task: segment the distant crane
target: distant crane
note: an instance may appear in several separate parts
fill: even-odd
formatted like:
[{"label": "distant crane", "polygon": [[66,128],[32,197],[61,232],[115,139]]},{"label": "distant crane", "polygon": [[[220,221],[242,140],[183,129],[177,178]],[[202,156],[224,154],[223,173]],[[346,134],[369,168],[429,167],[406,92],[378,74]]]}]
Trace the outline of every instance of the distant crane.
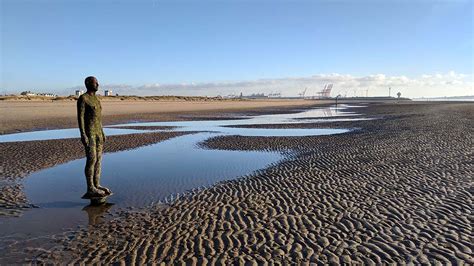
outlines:
[{"label": "distant crane", "polygon": [[317,92],[318,98],[322,99],[325,98],[329,98],[331,93],[332,87],[333,89],[333,84],[326,84],[323,89],[322,91]]},{"label": "distant crane", "polygon": [[306,87],[303,92],[299,93],[299,96],[304,99],[307,89]]}]

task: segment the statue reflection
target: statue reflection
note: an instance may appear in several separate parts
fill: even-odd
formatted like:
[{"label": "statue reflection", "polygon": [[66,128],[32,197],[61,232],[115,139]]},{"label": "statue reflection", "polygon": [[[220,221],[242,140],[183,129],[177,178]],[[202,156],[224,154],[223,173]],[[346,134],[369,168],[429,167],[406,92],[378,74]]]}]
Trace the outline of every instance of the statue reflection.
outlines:
[{"label": "statue reflection", "polygon": [[92,204],[85,206],[82,210],[88,213],[88,221],[89,225],[96,225],[102,223],[104,219],[104,214],[115,204],[104,202],[106,203],[98,204]]}]

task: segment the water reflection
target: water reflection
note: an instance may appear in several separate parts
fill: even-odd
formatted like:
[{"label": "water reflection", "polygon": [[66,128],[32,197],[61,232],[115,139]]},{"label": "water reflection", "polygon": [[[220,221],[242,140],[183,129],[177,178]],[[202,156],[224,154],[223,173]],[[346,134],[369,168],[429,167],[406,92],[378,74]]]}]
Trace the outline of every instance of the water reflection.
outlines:
[{"label": "water reflection", "polygon": [[[102,172],[102,183],[113,190],[115,194],[109,197],[109,202],[114,202],[113,209],[122,208],[138,208],[168,200],[191,190],[212,185],[220,181],[228,180],[247,175],[277,162],[284,158],[282,154],[274,152],[212,150],[199,148],[198,143],[220,134],[212,133],[200,133],[182,136],[133,150],[104,154]],[[108,204],[103,208],[84,207],[86,202],[80,198],[86,188],[82,174],[84,165],[84,159],[80,159],[37,172],[24,179],[24,189],[29,201],[40,208],[26,210],[23,216],[12,219],[1,219],[0,235],[5,235],[13,231],[21,237],[30,237],[56,233],[63,231],[64,229],[99,221],[101,211],[107,210],[111,211],[112,205]]]},{"label": "water reflection", "polygon": [[[263,129],[225,127],[230,125],[300,123],[307,123],[361,119],[354,113],[334,111],[345,109],[325,108],[317,108],[298,113],[288,114],[262,115],[240,120],[220,120],[165,122],[124,124],[116,126],[130,125],[137,126],[177,126],[177,131],[206,131],[206,132],[181,136],[151,145],[131,150],[107,154],[104,155],[102,169],[102,182],[116,193],[109,198],[110,202],[98,206],[86,205],[80,198],[85,189],[83,174],[84,159],[73,161],[34,173],[24,179],[24,189],[29,201],[40,208],[26,211],[20,218],[0,218],[0,236],[12,234],[21,239],[61,232],[68,228],[86,224],[95,225],[103,222],[107,213],[118,208],[144,207],[182,194],[197,188],[209,186],[221,181],[229,180],[251,174],[258,170],[265,168],[284,159],[284,155],[276,152],[211,150],[199,148],[198,144],[212,137],[227,135],[258,136],[305,136],[347,133],[348,129]],[[68,129],[14,134],[10,138],[0,135],[0,141],[14,141],[48,137],[48,139],[71,137],[70,133],[78,135],[78,129]],[[148,132],[150,130],[142,130],[107,128],[106,135]]]},{"label": "water reflection", "polygon": [[[289,131],[286,129],[277,129],[265,130],[261,129],[241,128],[237,130],[232,129],[231,125],[277,124],[306,123],[319,123],[364,120],[367,118],[359,118],[357,113],[348,112],[346,108],[354,106],[340,105],[337,107],[315,108],[296,113],[284,114],[261,115],[250,117],[242,117],[242,119],[193,121],[159,122],[139,123],[128,123],[111,126],[104,128],[105,134],[108,136],[150,132],[155,131],[164,131],[159,129],[154,130],[140,129],[126,129],[117,127],[130,126],[141,126],[176,127],[165,131],[204,131],[219,132],[225,134],[234,134],[244,136],[303,136],[344,133],[338,131],[311,129],[312,130],[304,129],[300,130],[296,129]],[[71,129],[63,129],[38,131],[0,135],[0,142],[26,141],[39,140],[45,140],[71,138],[79,138],[79,131],[76,127]]]},{"label": "water reflection", "polygon": [[91,225],[97,225],[104,222],[105,216],[104,218],[104,214],[115,204],[106,202],[98,205],[96,204],[90,204],[84,207],[82,210],[86,212],[88,216],[88,224]]},{"label": "water reflection", "polygon": [[[75,128],[67,129],[47,130],[27,132],[10,134],[0,135],[0,142],[10,142],[23,141],[46,140],[59,139],[76,138],[80,137],[79,129]],[[120,135],[140,133],[151,132],[151,130],[136,130],[132,129],[112,128],[104,128],[104,132],[107,136]]]},{"label": "water reflection", "polygon": [[[158,201],[163,201],[169,196],[183,193],[194,188],[212,185],[219,181],[231,179],[251,173],[256,170],[263,168],[282,159],[284,155],[274,152],[210,150],[199,148],[198,143],[220,134],[212,133],[201,133],[182,136],[151,145],[128,151],[105,154],[103,159],[102,172],[102,182],[115,193],[108,198],[121,207],[139,207],[146,206]],[[80,198],[86,188],[82,176],[84,158],[34,173],[24,180],[24,189],[29,201],[42,208],[51,207],[53,202],[69,202],[72,207],[74,202],[79,203],[85,202]],[[47,205],[41,203],[46,201]]]},{"label": "water reflection", "polygon": [[[337,108],[333,107],[309,109],[299,113],[281,114],[262,115],[238,120],[216,120],[194,121],[155,122],[137,123],[131,123],[115,125],[117,127],[130,126],[139,127],[162,126],[173,127],[175,131],[201,131],[216,132],[228,135],[253,136],[313,136],[346,133],[348,129],[334,129],[326,128],[300,129],[296,128],[288,129],[281,129],[273,128],[271,129],[259,128],[231,127],[234,126],[257,125],[280,124],[311,123],[319,123],[347,121],[366,120],[366,118],[358,118],[358,114],[345,111],[348,106],[341,106]],[[335,113],[336,109],[340,111]]]}]

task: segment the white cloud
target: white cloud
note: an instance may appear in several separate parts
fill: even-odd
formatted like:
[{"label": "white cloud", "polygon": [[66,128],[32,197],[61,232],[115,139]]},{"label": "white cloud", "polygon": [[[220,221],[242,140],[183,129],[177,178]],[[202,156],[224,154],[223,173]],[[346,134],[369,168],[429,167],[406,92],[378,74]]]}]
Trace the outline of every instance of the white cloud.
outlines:
[{"label": "white cloud", "polygon": [[450,71],[445,73],[424,74],[418,77],[396,76],[390,76],[383,74],[378,74],[363,76],[355,76],[347,74],[334,73],[326,74],[318,74],[307,77],[294,77],[270,79],[262,79],[246,81],[230,81],[199,83],[159,84],[161,83],[146,84],[139,86],[133,86],[125,84],[119,84],[101,85],[102,89],[111,89],[122,95],[205,95],[210,96],[236,94],[242,94],[281,92],[282,96],[295,96],[306,88],[309,96],[314,95],[323,88],[326,83],[334,83],[332,95],[340,94],[350,96],[365,96],[367,92],[369,96],[384,96],[388,94],[388,88],[392,87],[392,96],[400,91],[404,97],[419,97],[469,95],[474,95],[472,74],[468,75]]}]

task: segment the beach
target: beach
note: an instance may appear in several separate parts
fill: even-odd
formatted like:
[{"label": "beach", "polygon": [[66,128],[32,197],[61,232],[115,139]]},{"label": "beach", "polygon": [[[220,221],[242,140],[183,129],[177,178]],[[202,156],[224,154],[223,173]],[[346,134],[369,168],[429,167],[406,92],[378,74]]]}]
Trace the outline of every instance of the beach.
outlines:
[{"label": "beach", "polygon": [[[130,96],[122,100],[118,100],[113,97],[102,97],[103,119],[103,125],[114,124],[131,121],[166,121],[191,119],[187,117],[213,118],[219,116],[235,115],[240,112],[249,113],[257,113],[262,110],[271,111],[280,111],[298,106],[310,106],[315,104],[325,104],[334,102],[325,100],[315,101],[303,100],[299,99],[289,100],[282,99],[250,100],[196,100],[192,98],[188,100],[129,100]],[[0,134],[4,134],[44,129],[52,129],[77,127],[76,98],[67,98],[55,101],[41,98],[36,100],[6,100],[0,101]]]},{"label": "beach", "polygon": [[[293,109],[327,104],[328,101],[282,100],[216,100],[208,101],[189,99],[165,100],[145,100],[125,98],[125,100],[117,100],[113,98],[102,98],[104,125],[128,122],[183,120],[240,119],[236,116],[242,116],[283,112],[289,112]],[[18,182],[22,178],[34,172],[84,157],[84,149],[79,138],[69,138],[67,139],[0,143],[1,158],[0,189],[0,215],[14,216],[21,215],[23,208],[31,208]],[[76,101],[72,98],[66,98],[55,102],[43,97],[30,100],[8,100],[0,101],[0,109],[2,113],[0,117],[0,134],[7,134],[40,130],[72,128],[77,127],[76,108]],[[109,136],[104,149],[105,153],[128,150],[156,143],[171,138],[192,132],[162,132],[158,133],[130,134],[119,136]],[[171,127],[140,127],[140,129],[171,129]],[[133,129],[136,127],[128,126],[123,128]],[[161,99],[164,97],[155,97]]]},{"label": "beach", "polygon": [[[318,263],[351,264],[436,264],[473,264],[472,201],[474,119],[474,105],[470,103],[383,103],[360,104],[356,111],[371,120],[297,124],[275,124],[251,126],[262,128],[351,128],[349,133],[322,136],[278,137],[222,136],[209,139],[201,144],[204,149],[282,151],[289,155],[281,162],[242,178],[218,183],[167,203],[154,206],[117,212],[106,222],[50,237],[55,244],[45,248],[35,242],[9,245],[6,249],[13,256],[0,258],[0,262],[17,262],[52,263],[120,263],[135,264],[154,263],[225,264],[236,263],[263,264],[267,263],[300,264]],[[38,141],[19,143],[1,143],[3,170],[10,179],[17,179],[37,170],[82,157],[79,139],[66,139],[58,142]],[[312,106],[310,101],[284,108],[273,105],[257,110],[217,106],[191,111],[187,114],[170,110],[170,114],[138,109],[132,115],[105,113],[105,121],[109,124],[132,120],[147,121],[181,118],[192,120],[219,116],[230,117],[243,114],[289,112],[295,109]],[[159,132],[108,137],[106,152],[131,149],[189,133]],[[31,207],[21,191],[21,187],[3,186],[5,191],[0,208],[11,210],[5,215],[14,215],[22,209]],[[45,115],[43,120],[24,120],[17,129],[7,128],[5,132],[73,125],[75,117],[71,116],[51,120],[54,116]],[[60,108],[75,108],[72,104]]]}]

